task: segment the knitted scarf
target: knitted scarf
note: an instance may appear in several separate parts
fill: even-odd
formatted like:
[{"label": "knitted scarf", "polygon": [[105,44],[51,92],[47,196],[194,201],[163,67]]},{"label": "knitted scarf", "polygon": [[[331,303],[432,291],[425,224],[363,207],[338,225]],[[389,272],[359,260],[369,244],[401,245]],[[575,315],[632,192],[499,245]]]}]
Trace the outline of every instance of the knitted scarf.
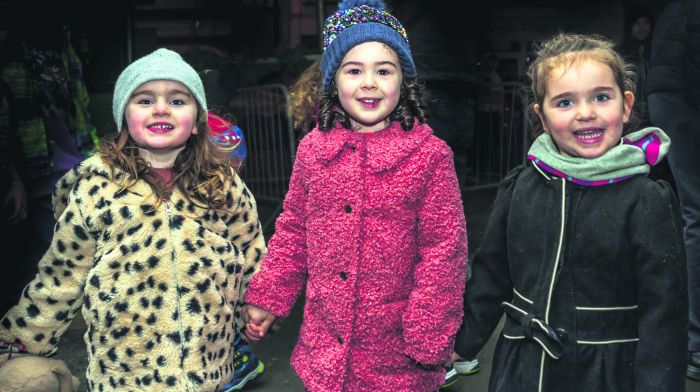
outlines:
[{"label": "knitted scarf", "polygon": [[544,133],[535,140],[528,153],[528,159],[547,172],[584,186],[599,186],[619,182],[639,174],[645,175],[649,173],[650,167],[660,162],[667,153],[671,142],[669,137],[659,128],[648,127],[624,136],[618,144],[600,156],[592,159],[563,156],[549,134]]}]

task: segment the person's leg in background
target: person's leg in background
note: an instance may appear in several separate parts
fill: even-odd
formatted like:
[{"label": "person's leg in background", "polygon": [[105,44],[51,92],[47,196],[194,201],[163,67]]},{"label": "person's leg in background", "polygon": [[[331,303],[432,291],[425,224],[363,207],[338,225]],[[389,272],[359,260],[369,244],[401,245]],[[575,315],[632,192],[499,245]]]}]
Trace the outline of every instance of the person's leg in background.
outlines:
[{"label": "person's leg in background", "polygon": [[4,173],[0,173],[0,202],[4,203],[0,217],[0,250],[2,254],[2,262],[0,266],[3,272],[3,277],[0,286],[0,317],[18,302],[23,287],[26,283],[25,278],[31,272],[27,270],[25,260],[27,247],[22,243],[26,238],[27,223],[25,217],[15,211],[11,201],[7,201],[12,180]]},{"label": "person's leg in background", "polygon": [[671,137],[671,145],[668,157],[671,170],[675,179],[684,225],[684,237],[687,259],[689,306],[689,337],[688,348],[689,352],[688,377],[700,380],[700,170],[700,109],[688,107],[683,94],[657,94],[649,95],[650,117],[653,125],[662,129]]}]

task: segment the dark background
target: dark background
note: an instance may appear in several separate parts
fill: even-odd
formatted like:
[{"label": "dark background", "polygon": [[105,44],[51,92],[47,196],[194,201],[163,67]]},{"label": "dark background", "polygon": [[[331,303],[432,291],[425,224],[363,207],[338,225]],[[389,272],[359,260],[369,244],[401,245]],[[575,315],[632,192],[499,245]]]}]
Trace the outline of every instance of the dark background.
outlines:
[{"label": "dark background", "polygon": [[[213,88],[207,88],[216,103],[227,104],[227,98],[236,88],[274,82],[290,85],[309,63],[321,54],[318,22],[337,9],[336,1],[310,0],[182,0],[71,1],[0,0],[0,37],[3,42],[0,56],[10,56],[8,46],[22,40],[50,45],[57,45],[63,25],[70,28],[74,47],[83,61],[86,83],[92,98],[91,110],[94,124],[104,133],[110,123],[111,95],[115,80],[127,64],[159,47],[167,47],[178,51],[199,71],[215,69],[220,72]],[[667,1],[660,0],[631,1],[617,0],[569,2],[542,0],[443,1],[421,0],[386,1],[388,7],[406,27],[421,78],[426,82],[433,119],[447,125],[432,127],[449,134],[450,123],[468,128],[476,90],[476,77],[480,62],[487,53],[495,53],[499,58],[498,71],[504,81],[520,81],[532,54],[533,42],[559,31],[599,33],[621,43],[625,10],[634,4],[644,4],[657,14]]]}]

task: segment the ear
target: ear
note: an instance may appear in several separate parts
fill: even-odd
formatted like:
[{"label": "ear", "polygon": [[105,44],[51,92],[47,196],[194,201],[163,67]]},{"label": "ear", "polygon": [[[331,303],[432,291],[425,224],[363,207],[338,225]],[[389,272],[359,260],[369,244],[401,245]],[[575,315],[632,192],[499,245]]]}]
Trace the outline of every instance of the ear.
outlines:
[{"label": "ear", "polygon": [[624,93],[623,104],[623,123],[627,123],[629,120],[631,116],[632,109],[635,101],[635,97],[633,93],[630,91],[625,91]]},{"label": "ear", "polygon": [[543,113],[539,104],[534,104],[533,107],[534,112],[535,112],[539,119],[542,125],[543,129],[546,133],[550,133],[549,132],[548,126]]},{"label": "ear", "polygon": [[197,115],[195,115],[195,122],[194,122],[191,134],[193,135],[197,135],[199,133],[198,124],[203,123],[207,124],[208,120],[208,112],[204,112],[199,108],[199,104],[197,104]]}]

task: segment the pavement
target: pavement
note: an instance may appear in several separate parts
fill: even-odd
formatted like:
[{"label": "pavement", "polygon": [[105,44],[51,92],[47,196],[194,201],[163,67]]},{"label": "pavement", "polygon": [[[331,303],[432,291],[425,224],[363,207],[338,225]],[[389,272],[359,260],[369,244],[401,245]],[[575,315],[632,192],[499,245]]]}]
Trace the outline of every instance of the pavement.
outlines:
[{"label": "pavement", "polygon": [[[289,365],[289,361],[293,347],[296,343],[300,324],[302,319],[303,294],[298,300],[289,317],[282,322],[280,328],[260,343],[253,346],[253,352],[265,363],[266,371],[262,376],[246,385],[243,391],[258,392],[304,392],[303,385]],[[491,205],[495,196],[495,188],[487,188],[465,191],[463,197],[468,228],[469,246],[471,252],[477,248],[483,236]],[[84,322],[79,315],[73,322],[61,340],[57,357],[65,360],[73,374],[81,378],[81,387],[85,387],[85,371],[87,364],[86,352],[83,337],[85,330]],[[474,375],[462,376],[456,384],[444,391],[451,392],[476,392],[487,391],[493,352],[500,326],[476,358],[480,360],[480,371]],[[700,392],[700,382],[687,380],[686,392]],[[261,218],[265,213],[264,206],[261,210]]]}]

